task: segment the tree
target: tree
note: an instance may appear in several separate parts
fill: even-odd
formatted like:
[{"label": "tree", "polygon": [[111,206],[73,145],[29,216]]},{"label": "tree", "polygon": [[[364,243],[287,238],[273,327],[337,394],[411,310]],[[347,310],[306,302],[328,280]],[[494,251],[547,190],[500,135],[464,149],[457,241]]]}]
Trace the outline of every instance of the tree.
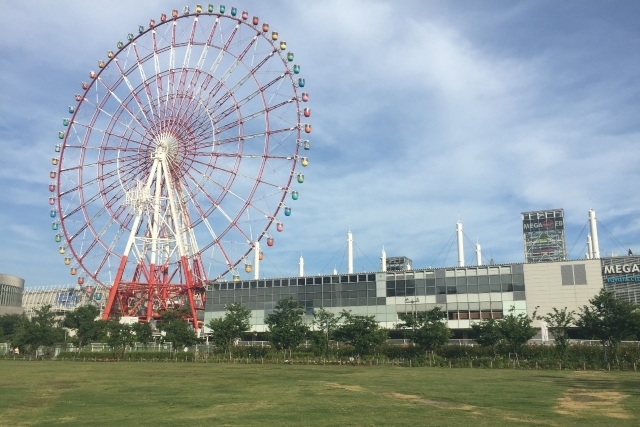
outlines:
[{"label": "tree", "polygon": [[191,315],[191,311],[190,306],[186,305],[176,310],[168,310],[162,313],[158,327],[164,334],[164,341],[173,343],[176,352],[178,347],[195,345],[198,341],[196,333],[190,326],[186,319]]},{"label": "tree", "polygon": [[574,311],[569,311],[566,307],[561,310],[559,310],[554,307],[552,312],[548,313],[546,316],[540,317],[548,324],[548,329],[554,338],[554,344],[559,354],[565,356],[569,343],[568,329],[575,321],[574,317],[575,313]]},{"label": "tree", "polygon": [[408,313],[401,315],[401,323],[397,324],[397,328],[408,330],[407,334],[414,343],[423,350],[432,352],[447,343],[453,335],[446,322],[441,321],[446,318],[446,313],[442,311],[440,306],[425,312],[419,312],[414,314]]},{"label": "tree", "polygon": [[338,319],[334,313],[326,311],[323,307],[313,311],[314,318],[313,323],[314,330],[312,334],[312,339],[315,348],[324,352],[325,358],[328,358],[328,351],[329,341],[334,338],[334,333],[338,323]]},{"label": "tree", "polygon": [[600,341],[603,347],[603,362],[607,363],[611,355],[615,354],[615,348],[623,339],[633,334],[637,320],[636,304],[625,301],[616,299],[613,292],[609,292],[602,288],[598,294],[589,300],[590,306],[583,306],[576,322],[576,324],[584,336]]},{"label": "tree", "polygon": [[120,350],[124,356],[127,346],[133,345],[135,338],[132,326],[128,324],[122,324],[115,320],[108,320],[106,323],[106,327],[108,334],[107,343],[113,350]]},{"label": "tree", "polygon": [[55,318],[56,314],[52,312],[50,305],[46,305],[34,311],[34,316],[29,320],[24,321],[21,327],[13,334],[12,344],[22,350],[26,350],[34,355],[40,346],[49,347],[56,343],[64,340],[65,333],[63,329],[57,327]]},{"label": "tree", "polygon": [[486,319],[478,323],[472,323],[471,327],[475,335],[475,341],[482,346],[487,347],[491,347],[494,356],[496,358],[497,348],[503,338],[503,334],[499,324],[496,319],[490,318],[491,319]]},{"label": "tree", "polygon": [[335,332],[335,339],[353,346],[357,355],[367,355],[377,346],[385,342],[388,336],[388,331],[380,327],[374,316],[354,315],[349,311],[343,310],[340,316],[341,324],[339,324]]},{"label": "tree", "polygon": [[279,300],[276,304],[274,311],[265,318],[265,322],[268,327],[266,338],[276,350],[289,350],[290,357],[293,349],[297,347],[304,341],[308,328],[303,319],[304,313],[304,309],[293,297],[290,297]]},{"label": "tree", "polygon": [[521,313],[517,315],[514,314],[515,309],[513,307],[509,312],[498,324],[504,340],[511,350],[516,353],[520,352],[521,347],[529,341],[537,332],[537,330],[531,326],[536,316],[535,311],[531,317],[524,313]]},{"label": "tree", "polygon": [[72,311],[66,313],[63,323],[64,327],[75,330],[75,340],[77,343],[79,350],[90,341],[98,339],[102,332],[104,325],[101,321],[97,320],[100,314],[100,310],[94,306],[89,305],[79,307]]},{"label": "tree", "polygon": [[139,322],[132,325],[132,331],[135,336],[135,341],[141,343],[146,348],[148,344],[152,339],[153,335],[153,332],[150,324],[146,322]]},{"label": "tree", "polygon": [[249,320],[251,316],[251,311],[245,307],[240,303],[234,303],[225,306],[225,315],[223,318],[211,319],[207,326],[212,330],[212,338],[215,345],[222,348],[231,355],[231,347],[237,339],[241,339],[242,335],[249,331],[251,326]]},{"label": "tree", "polygon": [[28,321],[27,317],[23,314],[7,314],[0,316],[0,336],[3,336],[5,338],[1,342],[12,342],[13,337],[23,326]]}]

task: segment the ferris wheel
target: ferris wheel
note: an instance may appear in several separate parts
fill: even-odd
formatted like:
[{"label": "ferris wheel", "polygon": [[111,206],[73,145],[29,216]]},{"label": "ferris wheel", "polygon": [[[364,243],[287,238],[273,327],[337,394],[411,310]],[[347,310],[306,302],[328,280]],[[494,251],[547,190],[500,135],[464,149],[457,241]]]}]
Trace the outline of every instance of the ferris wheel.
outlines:
[{"label": "ferris wheel", "polygon": [[230,7],[198,6],[160,15],[116,44],[87,76],[68,111],[52,158],[50,212],[55,238],[65,263],[82,286],[86,278],[110,289],[104,316],[136,316],[145,321],[156,317],[164,310],[190,304],[194,326],[198,318],[196,310],[204,308],[204,284],[230,273],[236,278],[238,264],[244,263],[246,272],[251,270],[250,253],[254,250],[254,260],[262,259],[261,240],[273,247],[275,234],[284,230],[281,213],[289,217],[299,193],[295,186],[304,182],[304,174],[295,172],[297,164],[308,166],[308,158],[299,154],[310,148],[311,123],[305,121],[311,114],[300,66],[284,40],[257,17]]}]

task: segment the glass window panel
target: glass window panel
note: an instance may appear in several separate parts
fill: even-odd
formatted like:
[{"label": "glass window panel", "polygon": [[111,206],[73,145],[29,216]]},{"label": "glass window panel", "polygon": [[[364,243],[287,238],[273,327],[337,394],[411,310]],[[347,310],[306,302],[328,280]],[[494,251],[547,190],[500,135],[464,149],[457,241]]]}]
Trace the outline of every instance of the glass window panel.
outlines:
[{"label": "glass window panel", "polygon": [[314,278],[310,277],[312,278],[306,278],[306,284],[308,285],[313,284],[313,282]]},{"label": "glass window panel", "polygon": [[467,285],[457,285],[456,288],[458,294],[464,294],[468,293],[468,289]]},{"label": "glass window panel", "polygon": [[435,295],[435,286],[431,287],[426,287],[426,295]]},{"label": "glass window panel", "polygon": [[457,277],[456,280],[456,285],[466,285],[467,283],[467,278],[465,277]]},{"label": "glass window panel", "polygon": [[489,284],[489,277],[487,276],[480,276],[478,279],[480,285]]},{"label": "glass window panel", "polygon": [[478,283],[478,277],[472,276],[474,277],[467,277],[467,284],[472,285],[477,285]]},{"label": "glass window panel", "polygon": [[375,274],[369,274],[367,278],[367,281],[371,282],[375,282],[376,280]]},{"label": "glass window panel", "polygon": [[505,292],[513,292],[513,284],[509,283],[504,283],[500,286],[502,286],[502,291]]},{"label": "glass window panel", "polygon": [[415,296],[416,294],[416,289],[413,287],[406,287],[405,295],[406,294],[408,296]]},{"label": "glass window panel", "polygon": [[298,286],[304,286],[305,284],[305,279],[303,278],[299,278],[297,281]]},{"label": "glass window panel", "polygon": [[227,290],[227,283],[224,283],[220,284],[220,289],[223,290]]},{"label": "glass window panel", "polygon": [[213,289],[215,290],[219,290],[220,288],[220,284],[216,283],[213,285]]},{"label": "glass window panel", "polygon": [[501,292],[501,284],[497,283],[498,284],[490,284],[491,292]]},{"label": "glass window panel", "polygon": [[497,284],[501,283],[499,275],[490,275],[489,278],[489,283],[492,284]]},{"label": "glass window panel", "polygon": [[258,288],[264,288],[265,286],[265,282],[264,280],[260,280],[259,282],[258,280]]},{"label": "glass window panel", "polygon": [[447,286],[447,294],[450,295],[456,294],[456,286],[454,285],[452,286]]},{"label": "glass window panel", "polygon": [[470,319],[469,318],[469,312],[465,311],[460,311],[459,314],[459,319],[464,320]]},{"label": "glass window panel", "polygon": [[480,319],[480,312],[478,311],[470,311],[470,314],[469,318],[472,319]]},{"label": "glass window panel", "polygon": [[331,279],[331,283],[338,284],[336,283],[340,283],[339,282],[340,277],[338,276],[332,276]]},{"label": "glass window panel", "polygon": [[274,280],[273,283],[274,287],[280,287],[281,283],[281,280]]},{"label": "glass window panel", "polygon": [[349,283],[357,283],[357,275],[352,275],[350,276],[349,277]]},{"label": "glass window panel", "polygon": [[449,278],[446,278],[445,280],[445,284],[448,286],[455,286],[456,284],[456,279],[453,277]]},{"label": "glass window panel", "polygon": [[512,276],[514,285],[516,283],[522,284],[523,282],[524,284],[524,275],[522,274],[513,274]]},{"label": "glass window panel", "polygon": [[480,285],[479,286],[479,293],[488,293],[490,292],[490,288],[489,284],[482,284]]},{"label": "glass window panel", "polygon": [[525,285],[523,284],[518,284],[514,283],[513,286],[513,291],[525,291]]},{"label": "glass window panel", "polygon": [[434,286],[435,286],[435,278],[428,278],[427,277],[426,282],[427,287]]},{"label": "glass window panel", "polygon": [[446,286],[442,285],[440,285],[436,287],[436,291],[437,295],[446,295]]},{"label": "glass window panel", "polygon": [[349,276],[340,276],[340,282],[343,283],[348,283],[349,279]]},{"label": "glass window panel", "polygon": [[266,286],[267,288],[271,288],[273,285],[273,280],[267,280],[266,282]]},{"label": "glass window panel", "polygon": [[250,288],[257,288],[257,281],[250,281]]},{"label": "glass window panel", "polygon": [[324,276],[322,279],[323,284],[327,284],[331,283],[331,277],[329,276]]},{"label": "glass window panel", "polygon": [[289,286],[289,281],[288,279],[285,279],[281,280],[281,284],[284,288],[285,287]]},{"label": "glass window panel", "polygon": [[387,288],[387,295],[388,297],[392,297],[395,296],[395,288]]},{"label": "glass window panel", "polygon": [[248,281],[244,281],[243,283],[242,281],[242,288],[245,289],[249,289],[249,283]]}]

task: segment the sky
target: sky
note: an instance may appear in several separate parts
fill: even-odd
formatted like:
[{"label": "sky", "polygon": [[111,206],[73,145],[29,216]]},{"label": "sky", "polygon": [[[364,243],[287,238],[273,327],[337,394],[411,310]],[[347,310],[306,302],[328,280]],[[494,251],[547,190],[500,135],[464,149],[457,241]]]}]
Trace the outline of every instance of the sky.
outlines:
[{"label": "sky", "polygon": [[[312,148],[294,215],[281,219],[285,225],[273,248],[266,248],[260,275],[267,277],[296,276],[300,254],[304,256],[306,274],[346,272],[346,234],[351,229],[355,244],[354,270],[378,271],[381,248],[390,256],[408,256],[416,268],[452,266],[458,261],[453,239],[457,220],[464,224],[466,264],[474,263],[473,243],[480,242],[485,260],[500,263],[524,262],[520,212],[564,208],[567,250],[571,259],[584,258],[589,208],[597,210],[601,254],[640,252],[640,204],[638,156],[640,152],[640,85],[637,78],[640,61],[639,1],[594,2],[572,1],[454,1],[328,0],[319,2],[239,0],[228,5],[258,16],[286,39],[304,70],[312,111]],[[2,0],[4,18],[0,33],[0,185],[0,272],[25,278],[27,287],[75,283],[57,250],[49,214],[48,173],[60,123],[86,75],[125,34],[183,4],[163,0],[91,2],[77,1],[39,2],[26,8],[22,1]]]}]

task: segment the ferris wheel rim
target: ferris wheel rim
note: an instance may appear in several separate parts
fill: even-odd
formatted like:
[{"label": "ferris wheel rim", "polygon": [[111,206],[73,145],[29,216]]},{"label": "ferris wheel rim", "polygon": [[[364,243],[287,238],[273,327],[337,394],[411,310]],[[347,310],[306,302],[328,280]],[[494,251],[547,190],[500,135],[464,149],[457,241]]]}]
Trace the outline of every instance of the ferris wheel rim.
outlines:
[{"label": "ferris wheel rim", "polygon": [[[267,128],[265,134],[265,148],[260,165],[258,177],[254,181],[252,189],[243,206],[220,236],[224,236],[230,228],[237,227],[238,221],[246,209],[250,205],[264,171],[265,165],[269,159],[268,153],[269,139],[271,136],[268,117],[269,113],[264,93],[260,92],[265,118]],[[267,231],[284,205],[284,201],[289,191],[293,179],[296,163],[298,156],[298,145],[297,143],[300,139],[300,131],[301,127],[300,114],[297,114],[296,126],[289,130],[296,131],[295,139],[296,143],[295,147],[295,151],[291,157],[294,161],[289,175],[284,186],[282,187],[283,191],[278,202],[275,207],[275,211],[271,215],[267,215],[268,219],[266,227],[257,237],[256,241],[261,240],[267,233]],[[67,142],[70,136],[70,131],[65,134],[63,147],[60,156],[60,165],[58,169],[57,179],[56,179],[58,191],[57,204],[58,211],[61,215],[59,222],[63,234],[70,250],[79,264],[83,267],[81,259],[78,255],[72,243],[73,239],[77,236],[77,233],[71,237],[63,215],[62,197],[64,194],[60,193],[62,174],[61,174],[64,157],[64,152],[68,145]],[[155,32],[155,29],[161,25],[172,22],[168,20],[158,25],[148,29],[132,39],[117,52],[98,73],[92,80],[78,104],[71,118],[71,122],[74,123],[77,116],[81,110],[83,105],[87,105],[86,101],[87,95],[92,88],[100,81],[101,74],[107,70],[110,62],[117,62],[117,58],[126,48],[129,45],[135,44],[138,39],[150,32]],[[91,217],[87,211],[86,206],[86,201],[80,184],[78,184],[79,207],[86,221],[87,226],[91,231],[95,237],[91,245],[100,243],[106,252],[118,257],[118,253],[112,252],[112,247],[107,247],[104,241],[100,238],[101,236],[92,225]],[[289,69],[286,62],[281,53],[274,49],[274,53],[278,53],[280,59],[284,65],[285,70],[292,87],[294,96],[290,102],[295,102],[296,110],[300,111],[299,98],[293,75]],[[243,158],[242,154],[242,150],[244,139],[243,130],[242,128],[244,124],[240,118],[238,124],[241,134],[237,139],[243,142],[238,145],[238,151],[236,154],[236,160],[234,172],[230,174],[229,179],[234,181],[237,177],[237,162]],[[211,15],[216,16],[216,26],[221,17],[235,20],[239,24],[243,24],[251,28],[251,26],[237,18],[233,18],[228,16],[215,13],[203,14],[201,15]],[[233,264],[228,262],[229,270],[238,265],[253,248],[249,245],[244,255],[240,257]],[[122,224],[112,212],[108,208],[107,213],[112,222],[117,222]],[[198,252],[200,254],[218,242],[214,240],[207,245]],[[230,194],[226,191],[219,195],[219,204]],[[89,271],[85,269],[97,283],[102,284],[96,273],[96,276],[91,275]],[[103,180],[99,180],[100,184],[100,194],[104,194]],[[123,222],[130,223],[132,216],[128,213]],[[187,18],[194,15],[184,15],[172,20],[174,24],[177,19]],[[268,40],[264,34],[254,28],[256,34]],[[259,88],[261,87],[254,73],[250,73]],[[85,142],[90,139],[90,132],[86,133]],[[94,114],[93,125],[95,123],[95,117],[99,114],[96,110]],[[85,151],[83,150],[81,155],[84,162]],[[140,85],[146,85],[148,81],[144,80]],[[108,139],[106,133],[102,139]],[[102,150],[106,149],[101,143]],[[233,101],[237,106],[237,99]],[[145,131],[147,129],[139,123]],[[186,68],[179,69],[184,72]],[[155,79],[159,75],[154,75]],[[79,178],[79,183],[83,180]],[[229,95],[233,96],[232,91]],[[100,167],[104,166],[101,162]],[[121,110],[119,114],[124,113]],[[100,267],[104,264],[104,260]],[[92,131],[94,126],[91,126]]]}]

